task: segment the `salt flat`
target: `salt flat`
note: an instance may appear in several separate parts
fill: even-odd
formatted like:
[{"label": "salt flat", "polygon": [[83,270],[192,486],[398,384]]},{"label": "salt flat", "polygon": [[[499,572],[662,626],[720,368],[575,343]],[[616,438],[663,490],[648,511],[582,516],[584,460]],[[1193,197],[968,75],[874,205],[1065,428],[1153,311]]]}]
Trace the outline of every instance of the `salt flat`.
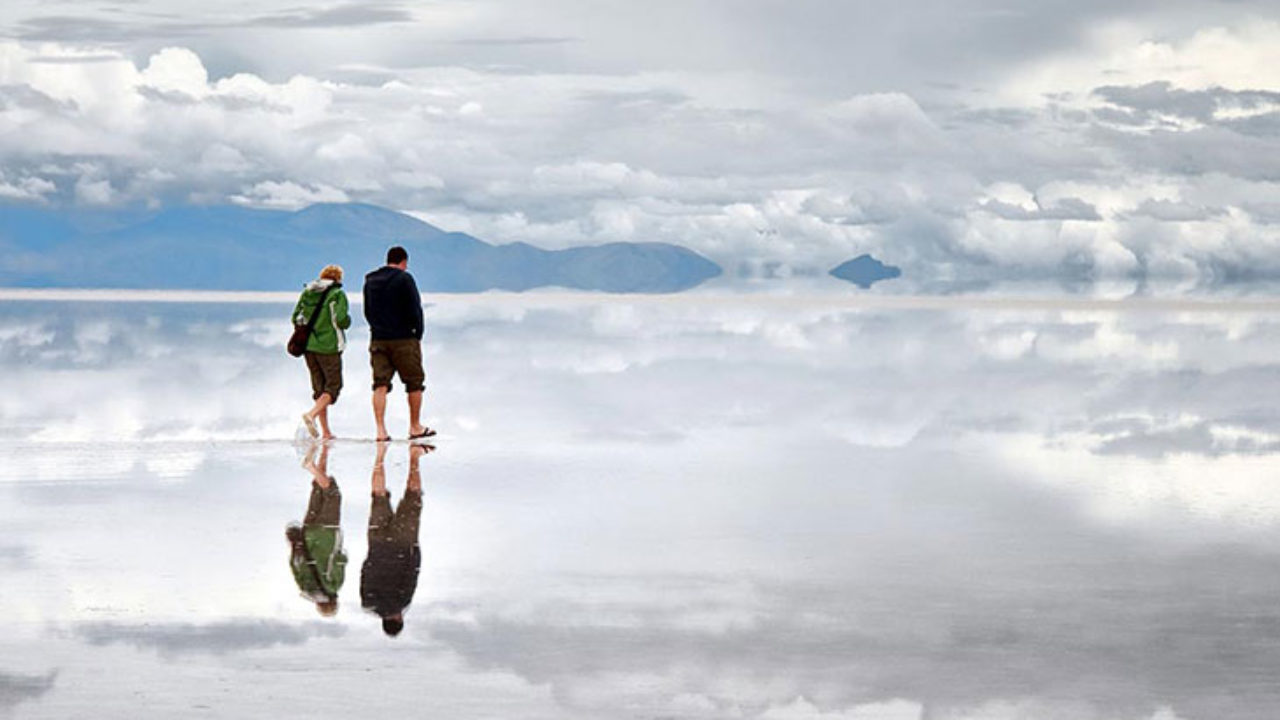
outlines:
[{"label": "salt flat", "polygon": [[[0,570],[0,713],[19,718],[295,715],[301,707],[322,718],[405,711],[437,717],[620,718],[1265,718],[1280,701],[1280,571],[1280,413],[1275,408],[1280,331],[1269,300],[1125,305],[1115,301],[964,301],[678,296],[664,299],[537,294],[430,297],[427,344],[428,416],[441,433],[435,452],[422,459],[421,571],[402,635],[389,639],[359,600],[374,466],[362,332],[353,332],[328,468],[342,492],[341,525],[349,564],[336,615],[322,618],[294,585],[284,527],[303,518],[311,488],[295,423],[308,398],[304,368],[282,352],[289,299],[254,302],[11,298],[0,307],[0,432]],[[386,457],[389,491],[398,502],[406,486],[408,447],[397,443]],[[391,421],[405,422],[396,394]]]}]

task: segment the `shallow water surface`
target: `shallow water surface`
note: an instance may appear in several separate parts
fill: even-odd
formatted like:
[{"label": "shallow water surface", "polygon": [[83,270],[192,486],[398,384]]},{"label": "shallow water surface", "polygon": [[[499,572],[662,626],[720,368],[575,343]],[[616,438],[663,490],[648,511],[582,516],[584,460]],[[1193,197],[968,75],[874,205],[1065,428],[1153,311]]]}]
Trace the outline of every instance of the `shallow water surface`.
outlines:
[{"label": "shallow water surface", "polygon": [[[284,528],[304,521],[313,484],[295,425],[309,398],[304,367],[283,353],[288,304],[9,300],[0,306],[0,458],[0,716],[24,718],[302,715],[358,718],[388,711],[444,718],[1273,718],[1280,693],[1280,486],[1277,482],[1280,323],[1256,304],[1142,308],[1024,303],[860,307],[814,298],[631,298],[529,294],[439,297],[427,313],[428,420],[441,431],[434,452],[421,459],[420,571],[397,637],[360,605],[378,461],[368,410],[367,335],[353,331],[326,469],[338,489],[346,572],[332,616],[298,591]],[[405,503],[411,451],[398,441],[381,464],[392,503]],[[404,428],[400,393],[392,399],[392,427]]]}]

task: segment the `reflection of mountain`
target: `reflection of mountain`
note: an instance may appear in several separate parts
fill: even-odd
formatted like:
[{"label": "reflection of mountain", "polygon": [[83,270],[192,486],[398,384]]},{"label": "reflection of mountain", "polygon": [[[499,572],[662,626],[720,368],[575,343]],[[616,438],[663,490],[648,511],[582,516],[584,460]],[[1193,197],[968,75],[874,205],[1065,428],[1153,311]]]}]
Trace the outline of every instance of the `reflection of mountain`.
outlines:
[{"label": "reflection of mountain", "polygon": [[839,265],[829,272],[833,276],[851,282],[865,289],[881,280],[899,277],[902,273],[898,267],[886,265],[866,253]]},{"label": "reflection of mountain", "polygon": [[37,208],[0,207],[0,286],[283,290],[296,288],[326,263],[340,263],[354,279],[380,263],[388,245],[403,244],[411,254],[411,269],[423,291],[462,292],[492,289],[519,290],[548,286],[611,292],[674,292],[695,286],[722,272],[713,262],[685,248],[661,243],[619,243],[550,251],[522,243],[492,245],[466,234],[447,232],[412,217],[374,206],[354,204],[317,204],[295,213],[228,206],[173,208],[151,213],[124,211],[72,214]]}]

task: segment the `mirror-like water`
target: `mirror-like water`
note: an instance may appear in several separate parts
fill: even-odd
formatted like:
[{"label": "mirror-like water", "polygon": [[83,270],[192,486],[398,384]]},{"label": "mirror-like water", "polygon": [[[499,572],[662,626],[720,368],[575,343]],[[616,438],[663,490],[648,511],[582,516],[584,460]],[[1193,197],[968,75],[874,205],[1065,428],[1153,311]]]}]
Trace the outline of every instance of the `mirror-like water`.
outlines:
[{"label": "mirror-like water", "polygon": [[[428,418],[440,431],[435,451],[416,460],[402,441],[379,457],[368,409],[367,336],[353,331],[331,448],[310,454],[292,441],[309,398],[305,368],[282,352],[288,304],[10,301],[0,306],[0,572],[0,717],[365,716],[385,711],[466,718],[1269,718],[1280,703],[1280,409],[1280,321],[1255,306],[1143,310],[1037,304],[911,310],[765,297],[648,299],[487,295],[443,298],[427,312]],[[400,611],[404,629],[393,639],[367,605]],[[290,566],[299,551],[320,557],[324,578]],[[404,406],[393,394],[390,423],[403,436]]]}]

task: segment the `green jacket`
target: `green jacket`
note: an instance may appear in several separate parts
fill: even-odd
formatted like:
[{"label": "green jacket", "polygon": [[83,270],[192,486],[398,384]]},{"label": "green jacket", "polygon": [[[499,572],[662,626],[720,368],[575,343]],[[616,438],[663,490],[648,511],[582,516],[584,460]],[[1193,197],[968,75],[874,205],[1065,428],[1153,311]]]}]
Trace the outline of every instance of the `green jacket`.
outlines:
[{"label": "green jacket", "polygon": [[306,324],[325,289],[331,285],[336,285],[325,297],[325,306],[321,309],[312,332],[309,337],[306,350],[312,352],[323,354],[334,354],[343,352],[346,346],[345,329],[350,328],[351,322],[347,297],[341,288],[341,284],[326,279],[313,281],[305,287],[296,304],[291,317],[294,324]]},{"label": "green jacket", "polygon": [[289,561],[299,589],[305,594],[314,599],[323,597],[336,598],[344,581],[347,557],[342,548],[342,536],[339,528],[326,526],[312,526],[303,528],[303,541],[305,548],[296,545]]}]

